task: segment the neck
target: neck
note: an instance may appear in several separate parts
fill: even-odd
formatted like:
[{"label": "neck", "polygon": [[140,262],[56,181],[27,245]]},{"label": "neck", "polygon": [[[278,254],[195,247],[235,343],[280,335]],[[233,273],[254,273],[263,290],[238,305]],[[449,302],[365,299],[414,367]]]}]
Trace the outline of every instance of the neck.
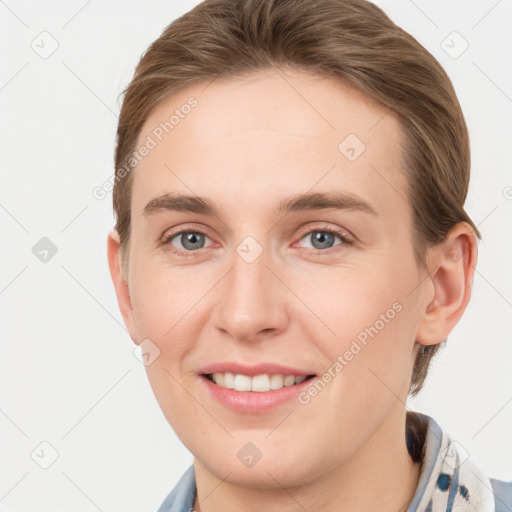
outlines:
[{"label": "neck", "polygon": [[418,482],[420,471],[420,463],[413,461],[407,449],[405,437],[405,427],[406,415],[402,404],[398,401],[396,410],[391,413],[374,434],[351,459],[303,485],[285,489],[277,484],[275,480],[269,479],[269,488],[257,489],[233,485],[226,479],[219,479],[195,458],[194,463],[197,492],[194,508],[196,512],[255,512],[261,510],[287,512],[301,510],[321,510],[325,512],[358,512],[377,509],[381,512],[405,512],[413,498]]}]

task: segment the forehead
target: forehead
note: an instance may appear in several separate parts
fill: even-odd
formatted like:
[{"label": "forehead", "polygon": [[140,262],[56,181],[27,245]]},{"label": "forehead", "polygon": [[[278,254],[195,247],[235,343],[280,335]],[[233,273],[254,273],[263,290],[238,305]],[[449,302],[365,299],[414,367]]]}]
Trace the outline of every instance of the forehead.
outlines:
[{"label": "forehead", "polygon": [[137,166],[133,182],[132,211],[140,214],[149,200],[166,192],[174,192],[211,198],[230,206],[234,194],[249,207],[256,205],[261,209],[267,202],[270,210],[283,196],[310,191],[331,191],[338,189],[363,196],[383,212],[390,209],[398,198],[404,202],[406,188],[402,165],[402,136],[399,123],[392,114],[355,89],[340,82],[296,70],[288,71],[274,69],[247,76],[194,84],[162,101],[149,116],[139,136],[138,147],[152,140],[151,148]]}]

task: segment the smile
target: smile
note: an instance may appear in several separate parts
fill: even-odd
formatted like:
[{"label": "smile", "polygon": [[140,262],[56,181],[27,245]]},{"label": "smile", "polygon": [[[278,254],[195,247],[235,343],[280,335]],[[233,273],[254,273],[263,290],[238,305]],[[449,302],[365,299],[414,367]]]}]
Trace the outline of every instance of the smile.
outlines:
[{"label": "smile", "polygon": [[206,385],[206,389],[218,403],[230,410],[239,413],[246,413],[261,414],[287,403],[297,404],[296,397],[315,380],[316,375],[301,375],[254,372],[252,377],[244,373],[224,372],[203,373],[200,380]]},{"label": "smile", "polygon": [[304,375],[297,376],[293,375],[275,374],[264,374],[252,376],[241,374],[236,374],[229,372],[215,372],[217,373],[207,374],[206,378],[223,388],[230,389],[240,392],[248,391],[257,392],[268,392],[272,390],[278,390],[282,388],[299,384],[308,379],[313,377],[313,375],[306,376]]}]

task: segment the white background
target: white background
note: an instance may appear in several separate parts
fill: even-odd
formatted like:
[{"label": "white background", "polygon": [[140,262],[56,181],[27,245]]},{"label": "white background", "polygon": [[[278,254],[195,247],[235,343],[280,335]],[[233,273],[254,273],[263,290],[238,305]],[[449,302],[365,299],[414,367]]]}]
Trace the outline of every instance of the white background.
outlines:
[{"label": "white background", "polygon": [[[1,326],[0,388],[0,509],[4,512],[25,511],[155,511],[192,460],[164,418],[150,388],[143,365],[133,356],[134,347],[123,325],[107,266],[106,237],[114,222],[110,193],[102,202],[92,197],[92,190],[113,174],[113,152],[120,93],[129,81],[141,54],[171,20],[196,5],[199,1],[23,1],[0,1],[1,34],[0,98],[1,160],[0,216],[2,236],[0,287]],[[470,458],[490,476],[512,480],[512,340],[510,322],[512,315],[512,145],[511,0],[380,0],[376,3],[434,54],[452,77],[470,128],[473,157],[472,178],[467,210],[483,233],[472,299],[465,315],[450,337],[446,349],[438,355],[423,392],[408,406],[430,415],[470,453]],[[59,452],[59,458],[47,469],[40,468],[30,455],[45,440]],[[455,30],[469,43],[469,48],[456,60],[443,51],[442,42]],[[59,250],[46,264],[35,257],[31,248],[43,237],[48,237]],[[45,30],[58,44],[57,50],[45,60],[31,48],[44,36],[46,49],[52,46],[48,35],[39,36]],[[49,448],[42,446],[46,457],[52,456]],[[456,50],[463,41],[454,39]]]}]

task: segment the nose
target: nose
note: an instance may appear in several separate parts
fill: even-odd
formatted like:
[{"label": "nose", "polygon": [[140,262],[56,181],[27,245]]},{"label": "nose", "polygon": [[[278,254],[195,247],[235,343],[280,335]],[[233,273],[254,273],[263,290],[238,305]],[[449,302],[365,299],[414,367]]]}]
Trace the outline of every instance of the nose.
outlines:
[{"label": "nose", "polygon": [[291,295],[283,281],[284,280],[274,269],[270,268],[266,252],[264,251],[255,261],[249,262],[235,253],[232,267],[219,284],[218,291],[219,299],[214,308],[212,319],[215,328],[221,332],[223,336],[228,336],[235,340],[247,342],[276,336],[286,330],[289,319],[288,301]]}]

